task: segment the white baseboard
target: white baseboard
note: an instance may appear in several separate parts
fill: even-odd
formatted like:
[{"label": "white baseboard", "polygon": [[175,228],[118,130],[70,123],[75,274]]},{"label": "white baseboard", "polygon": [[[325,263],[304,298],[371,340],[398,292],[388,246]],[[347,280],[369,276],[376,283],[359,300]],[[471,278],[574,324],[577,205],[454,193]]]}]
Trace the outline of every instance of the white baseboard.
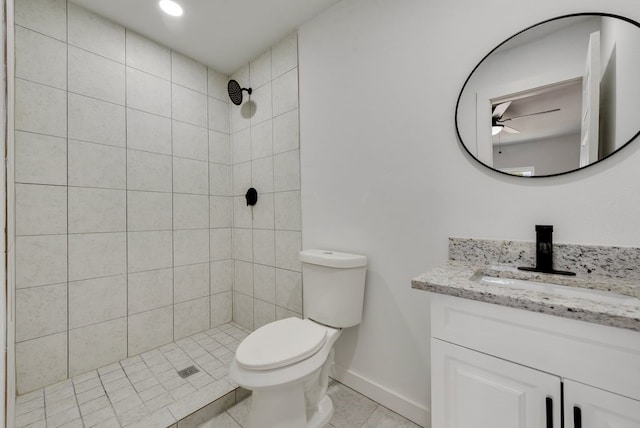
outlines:
[{"label": "white baseboard", "polygon": [[407,398],[377,383],[341,366],[334,364],[333,377],[338,381],[355,390],[373,400],[419,425],[425,428],[431,428],[430,419],[431,421],[430,411],[426,407]]}]

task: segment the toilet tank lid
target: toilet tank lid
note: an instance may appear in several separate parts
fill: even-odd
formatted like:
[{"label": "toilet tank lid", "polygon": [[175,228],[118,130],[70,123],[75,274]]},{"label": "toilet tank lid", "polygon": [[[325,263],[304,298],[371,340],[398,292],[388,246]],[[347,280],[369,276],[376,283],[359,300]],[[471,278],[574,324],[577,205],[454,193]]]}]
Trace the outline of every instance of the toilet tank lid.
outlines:
[{"label": "toilet tank lid", "polygon": [[299,255],[300,259],[303,263],[306,263],[335,268],[353,268],[366,266],[367,262],[367,258],[366,256],[319,249],[302,250]]}]

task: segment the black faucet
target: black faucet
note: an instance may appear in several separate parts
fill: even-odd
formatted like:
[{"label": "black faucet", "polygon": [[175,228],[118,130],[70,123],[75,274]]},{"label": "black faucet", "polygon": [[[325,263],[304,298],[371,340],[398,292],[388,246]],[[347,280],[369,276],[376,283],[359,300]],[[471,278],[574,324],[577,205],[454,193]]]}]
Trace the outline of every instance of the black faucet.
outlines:
[{"label": "black faucet", "polygon": [[552,241],[553,225],[535,225],[536,235],[536,267],[518,267],[520,270],[564,275],[575,275],[574,272],[555,270],[553,268],[553,245]]}]

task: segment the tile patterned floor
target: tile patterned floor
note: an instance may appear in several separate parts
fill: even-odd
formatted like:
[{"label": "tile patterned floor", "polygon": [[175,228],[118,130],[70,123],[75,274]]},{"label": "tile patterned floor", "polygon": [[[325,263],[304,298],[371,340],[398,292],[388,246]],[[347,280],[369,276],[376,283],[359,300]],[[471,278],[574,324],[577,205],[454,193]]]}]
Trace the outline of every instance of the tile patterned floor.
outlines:
[{"label": "tile patterned floor", "polygon": [[[154,428],[172,425],[216,399],[233,393],[237,387],[229,378],[228,367],[241,340],[250,332],[232,322],[219,327],[179,340],[156,349],[18,397],[16,401],[16,428],[97,427],[101,428],[120,427],[139,427]],[[176,372],[194,364],[201,371],[183,380]]]},{"label": "tile patterned floor", "polygon": [[[340,383],[333,381],[329,388],[329,393],[334,405],[334,415],[326,428],[419,428],[419,426],[364,396]],[[198,427],[201,428],[246,428],[251,397],[249,397],[208,421]],[[179,423],[177,428],[181,428]]]},{"label": "tile patterned floor", "polygon": [[[162,428],[170,426],[174,428],[245,428],[251,399],[246,397],[246,391],[236,390],[237,386],[229,377],[228,368],[235,351],[241,340],[250,332],[232,322],[93,371],[18,397],[16,404],[16,428],[112,428]],[[340,383],[333,381],[328,389],[336,410],[327,428],[419,428],[415,424]],[[176,372],[194,364],[201,371],[183,380]]]}]

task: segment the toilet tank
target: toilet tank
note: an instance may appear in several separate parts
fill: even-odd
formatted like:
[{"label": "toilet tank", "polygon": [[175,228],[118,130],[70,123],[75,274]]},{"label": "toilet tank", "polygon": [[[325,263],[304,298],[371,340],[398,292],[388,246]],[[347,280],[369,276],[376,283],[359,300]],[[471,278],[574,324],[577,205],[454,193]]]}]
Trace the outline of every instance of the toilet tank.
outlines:
[{"label": "toilet tank", "polygon": [[361,322],[363,309],[366,267],[367,261],[366,256],[323,250],[314,249],[299,252],[302,263],[303,289],[303,316],[325,325],[337,328],[345,328],[357,325]]}]

